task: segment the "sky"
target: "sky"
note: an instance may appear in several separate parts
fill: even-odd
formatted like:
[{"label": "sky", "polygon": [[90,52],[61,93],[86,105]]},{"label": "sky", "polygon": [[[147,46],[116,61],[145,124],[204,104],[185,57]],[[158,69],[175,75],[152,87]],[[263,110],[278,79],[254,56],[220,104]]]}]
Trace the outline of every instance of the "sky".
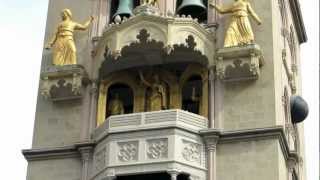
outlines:
[{"label": "sky", "polygon": [[[0,179],[24,180],[26,176],[27,163],[21,153],[21,149],[27,149],[31,148],[32,137],[38,87],[39,83],[40,67],[43,45],[44,34],[47,14],[48,0],[0,0],[0,60],[1,64],[0,77],[1,88],[0,91],[0,110],[2,126],[0,128],[0,141],[3,145],[0,149],[1,158],[0,165],[1,172]],[[301,46],[301,53],[302,61],[301,63],[303,96],[309,104],[310,110],[309,116],[305,122],[306,155],[307,171],[308,180],[315,180],[319,178],[319,0],[301,0],[301,7],[309,41]]]}]

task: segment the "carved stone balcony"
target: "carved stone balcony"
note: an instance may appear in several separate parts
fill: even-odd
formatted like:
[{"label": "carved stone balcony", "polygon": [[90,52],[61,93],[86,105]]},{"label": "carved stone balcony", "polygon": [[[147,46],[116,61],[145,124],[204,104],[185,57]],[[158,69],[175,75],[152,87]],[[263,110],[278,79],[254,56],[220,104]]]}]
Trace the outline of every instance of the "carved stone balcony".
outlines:
[{"label": "carved stone balcony", "polygon": [[41,83],[40,92],[45,98],[53,101],[57,101],[74,99],[78,99],[82,97],[82,88],[84,84],[88,81],[87,74],[85,70],[82,66],[78,65],[67,65],[65,66],[54,66],[50,67],[41,73]]},{"label": "carved stone balcony", "polygon": [[94,138],[98,143],[94,152],[94,180],[99,180],[112,175],[117,176],[125,175],[135,173],[173,172],[189,174],[193,179],[205,179],[206,175],[206,161],[204,144],[202,139],[199,134],[200,130],[208,128],[207,120],[203,117],[195,114],[180,110],[168,110],[163,111],[139,113],[115,116],[111,116],[103,125],[96,129],[94,134]]},{"label": "carved stone balcony", "polygon": [[216,65],[218,77],[223,81],[233,81],[250,80],[254,80],[259,78],[260,72],[260,67],[264,64],[263,59],[262,52],[259,46],[255,44],[251,44],[251,45],[232,47],[223,48],[218,50],[217,55],[217,60]]}]

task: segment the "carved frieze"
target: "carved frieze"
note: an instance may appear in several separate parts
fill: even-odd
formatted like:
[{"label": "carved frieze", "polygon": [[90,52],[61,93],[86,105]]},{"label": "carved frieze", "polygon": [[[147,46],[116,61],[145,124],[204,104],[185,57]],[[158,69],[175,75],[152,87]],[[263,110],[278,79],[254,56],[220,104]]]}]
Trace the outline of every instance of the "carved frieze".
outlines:
[{"label": "carved frieze", "polygon": [[167,158],[168,156],[168,139],[164,138],[165,139],[157,139],[147,140],[147,157],[150,159],[156,159]]},{"label": "carved frieze", "polygon": [[182,140],[183,144],[182,156],[185,160],[189,162],[193,162],[201,164],[201,145],[190,141],[184,140]]},{"label": "carved frieze", "polygon": [[217,59],[216,68],[217,74],[220,79],[224,81],[230,81],[251,80],[257,79],[260,75],[260,68],[263,64],[263,59],[262,52],[259,46],[255,44],[250,44],[250,45],[231,47],[219,49],[217,53]]},{"label": "carved frieze", "polygon": [[137,161],[138,159],[139,142],[137,141],[131,141],[129,142],[119,142],[118,145],[118,154],[117,154],[119,162],[124,162]]},{"label": "carved frieze", "polygon": [[47,99],[51,99],[52,101],[56,101],[73,99],[77,99],[82,97],[82,87],[85,86],[88,81],[88,77],[86,71],[82,66],[78,65],[66,65],[64,66],[56,66],[50,67],[41,73],[41,80],[40,91],[41,95]]}]

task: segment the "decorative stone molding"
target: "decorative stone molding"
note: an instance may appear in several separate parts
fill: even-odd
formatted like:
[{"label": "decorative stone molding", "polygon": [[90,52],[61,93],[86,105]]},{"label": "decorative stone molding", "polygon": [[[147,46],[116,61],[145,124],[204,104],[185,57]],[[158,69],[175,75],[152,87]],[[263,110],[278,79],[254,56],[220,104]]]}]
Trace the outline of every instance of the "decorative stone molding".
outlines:
[{"label": "decorative stone molding", "polygon": [[156,159],[167,158],[168,156],[168,139],[154,139],[150,140],[147,140],[147,157],[150,159]]},{"label": "decorative stone molding", "polygon": [[118,145],[118,159],[120,162],[124,162],[137,161],[138,159],[139,142],[137,141],[133,141],[129,142],[119,142]]},{"label": "decorative stone molding", "polygon": [[262,52],[259,46],[255,44],[251,44],[251,45],[232,47],[225,48],[219,49],[217,53],[216,66],[216,71],[218,76],[221,80],[226,82],[229,81],[253,80],[256,80],[260,75],[260,68],[263,64],[263,59]]},{"label": "decorative stone molding", "polygon": [[[117,50],[115,51],[111,50],[109,46],[106,46],[104,50],[104,60],[101,65],[99,74],[101,80],[109,76],[109,74],[119,71],[148,66],[165,65],[167,64],[186,63],[190,64],[193,63],[202,65],[203,67],[207,67],[208,63],[209,63],[208,56],[205,56],[198,48],[203,49],[199,46],[204,42],[197,42],[197,37],[190,34],[184,37],[183,42],[176,43],[165,46],[165,42],[156,40],[152,38],[152,33],[156,33],[143,28],[139,29],[137,34],[131,35],[135,37],[134,41],[127,45],[122,46],[121,50]],[[151,59],[146,57],[153,57]]]},{"label": "decorative stone molding", "polygon": [[282,52],[282,61],[284,65],[287,77],[288,77],[288,82],[290,86],[290,88],[292,92],[292,94],[295,94],[297,90],[296,83],[296,79],[295,75],[296,73],[295,74],[296,71],[293,66],[294,66],[294,65],[290,68],[292,69],[291,71],[287,61],[287,54],[285,49],[283,49]]},{"label": "decorative stone molding", "polygon": [[41,73],[41,79],[40,92],[42,96],[53,101],[59,101],[64,100],[77,99],[82,98],[82,89],[88,82],[88,76],[83,66],[77,65],[67,65],[65,66],[54,66],[50,67]]},{"label": "decorative stone molding", "polygon": [[201,164],[201,145],[196,143],[191,142],[186,140],[182,140],[183,144],[183,146],[182,155],[185,160],[189,162],[195,162]]}]

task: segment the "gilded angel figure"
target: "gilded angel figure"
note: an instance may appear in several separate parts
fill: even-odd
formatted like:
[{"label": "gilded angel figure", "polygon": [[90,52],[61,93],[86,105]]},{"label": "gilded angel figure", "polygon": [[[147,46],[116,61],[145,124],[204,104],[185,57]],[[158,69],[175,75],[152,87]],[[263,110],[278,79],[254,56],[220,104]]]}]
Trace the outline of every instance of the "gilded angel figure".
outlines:
[{"label": "gilded angel figure", "polygon": [[261,20],[256,13],[255,13],[250,4],[247,0],[235,0],[235,2],[229,6],[219,7],[221,6],[215,5],[211,1],[210,6],[216,9],[219,13],[224,14],[230,13],[232,15],[230,24],[226,32],[224,43],[224,47],[239,46],[239,45],[250,44],[254,42],[254,36],[251,25],[249,19],[249,14],[259,25],[263,22]]},{"label": "gilded angel figure", "polygon": [[71,10],[67,9],[63,9],[61,13],[62,20],[59,24],[55,33],[53,37],[46,46],[45,48],[48,49],[52,48],[53,52],[53,64],[62,66],[65,65],[77,64],[76,55],[76,49],[73,35],[75,30],[81,30],[83,31],[87,29],[93,21],[94,19],[91,15],[91,17],[88,21],[83,24],[80,24],[72,20],[72,14]]}]

